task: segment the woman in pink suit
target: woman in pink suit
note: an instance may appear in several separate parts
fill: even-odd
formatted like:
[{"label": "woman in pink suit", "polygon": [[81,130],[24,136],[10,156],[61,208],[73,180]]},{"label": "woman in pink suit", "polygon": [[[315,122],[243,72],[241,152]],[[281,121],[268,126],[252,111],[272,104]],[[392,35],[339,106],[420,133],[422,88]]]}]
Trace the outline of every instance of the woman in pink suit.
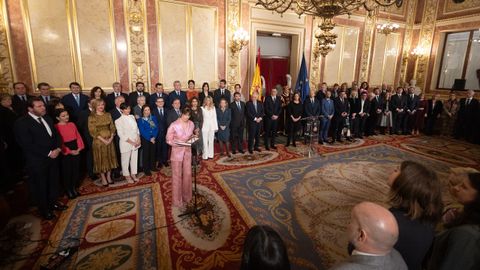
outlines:
[{"label": "woman in pink suit", "polygon": [[189,120],[191,112],[189,108],[187,107],[182,110],[182,116],[171,124],[167,130],[166,141],[171,147],[171,155],[170,159],[172,168],[172,199],[174,207],[181,207],[192,199],[192,185],[191,162],[192,156],[191,151],[191,147],[177,144],[186,142],[194,136],[194,126],[193,122]]}]

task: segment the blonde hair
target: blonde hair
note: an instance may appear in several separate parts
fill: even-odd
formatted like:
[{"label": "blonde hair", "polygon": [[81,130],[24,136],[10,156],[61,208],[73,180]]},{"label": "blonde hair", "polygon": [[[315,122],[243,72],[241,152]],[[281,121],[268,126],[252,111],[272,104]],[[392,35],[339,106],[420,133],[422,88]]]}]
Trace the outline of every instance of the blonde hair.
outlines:
[{"label": "blonde hair", "polygon": [[205,97],[203,104],[204,107],[207,107],[207,103],[208,99],[210,101],[210,105],[208,107],[210,110],[213,106],[214,108],[214,105],[213,100],[211,96],[206,96],[208,97]]},{"label": "blonde hair", "polygon": [[103,99],[95,99],[91,100],[92,111],[96,113],[97,111],[98,104],[99,106],[101,103],[105,104],[105,103]]}]

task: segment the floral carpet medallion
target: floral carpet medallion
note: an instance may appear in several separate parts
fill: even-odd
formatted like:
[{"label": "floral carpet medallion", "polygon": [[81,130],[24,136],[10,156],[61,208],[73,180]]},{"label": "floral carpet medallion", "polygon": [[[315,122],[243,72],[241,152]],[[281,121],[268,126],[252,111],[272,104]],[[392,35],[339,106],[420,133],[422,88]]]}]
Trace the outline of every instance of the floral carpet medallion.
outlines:
[{"label": "floral carpet medallion", "polygon": [[238,166],[253,165],[264,163],[273,160],[278,157],[278,153],[273,151],[268,151],[256,152],[256,151],[252,154],[236,154],[229,157],[222,157],[216,161],[220,165]]},{"label": "floral carpet medallion", "polygon": [[[149,184],[138,187],[79,197],[69,208],[54,230],[50,239],[52,242],[62,240],[58,248],[48,248],[43,252],[52,252],[73,246],[78,246],[79,250],[71,259],[62,265],[62,269],[171,269],[168,246],[164,245],[168,240],[164,226],[166,223],[163,209],[158,203],[161,198],[158,185]],[[42,258],[37,264],[44,264],[48,258]]]},{"label": "floral carpet medallion", "polygon": [[321,156],[261,166],[245,170],[235,170],[216,174],[220,182],[245,219],[257,224],[268,224],[280,233],[287,245],[288,254],[294,269],[326,269],[347,256],[347,241],[345,233],[350,216],[350,210],[357,203],[363,201],[372,201],[385,205],[388,189],[386,181],[393,169],[403,160],[416,160],[441,173],[448,173],[449,164],[383,144],[377,144],[355,149],[331,153]]}]

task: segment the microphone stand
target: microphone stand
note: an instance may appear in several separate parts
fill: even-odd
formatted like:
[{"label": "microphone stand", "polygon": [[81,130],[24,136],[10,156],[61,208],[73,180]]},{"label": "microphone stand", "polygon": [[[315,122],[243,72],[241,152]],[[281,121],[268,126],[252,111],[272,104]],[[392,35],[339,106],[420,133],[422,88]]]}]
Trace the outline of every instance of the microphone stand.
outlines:
[{"label": "microphone stand", "polygon": [[316,131],[317,136],[314,137],[313,131],[315,126],[314,124],[316,121],[320,122],[320,119],[324,116],[309,116],[311,117],[306,117],[299,119],[302,121],[307,121],[307,124],[310,120],[312,123],[307,131],[309,135],[309,139],[308,152],[306,155],[309,157],[313,157],[317,155],[317,151],[314,147],[313,142],[314,138],[317,142],[320,131],[320,124],[317,125],[317,133]]},{"label": "microphone stand", "polygon": [[192,150],[191,148],[192,154],[192,165],[193,169],[194,191],[194,195],[193,197],[194,201],[193,208],[188,210],[177,217],[181,217],[193,215],[197,218],[198,222],[201,223],[200,215],[199,213],[206,207],[200,207],[198,206],[197,197],[197,166],[199,165],[200,161],[198,158],[198,154],[197,145],[199,141],[200,140],[198,140],[191,144]]}]

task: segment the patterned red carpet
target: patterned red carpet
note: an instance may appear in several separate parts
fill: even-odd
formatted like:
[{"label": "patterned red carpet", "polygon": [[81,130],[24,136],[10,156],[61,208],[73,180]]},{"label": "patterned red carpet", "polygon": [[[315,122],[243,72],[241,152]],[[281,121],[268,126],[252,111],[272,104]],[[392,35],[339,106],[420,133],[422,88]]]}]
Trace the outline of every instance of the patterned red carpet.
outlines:
[{"label": "patterned red carpet", "polygon": [[179,211],[171,210],[171,172],[168,167],[151,177],[145,177],[136,185],[119,184],[106,189],[91,182],[84,183],[81,192],[85,195],[69,202],[69,209],[53,222],[41,222],[39,236],[50,238],[49,242],[39,242],[34,250],[41,251],[45,256],[37,256],[17,264],[15,268],[31,269],[48,262],[49,254],[69,246],[79,246],[79,251],[61,269],[238,269],[245,235],[249,227],[255,224],[268,224],[277,230],[286,242],[293,269],[324,269],[346,256],[346,239],[344,234],[351,207],[359,201],[368,200],[384,204],[388,187],[385,182],[392,169],[403,160],[412,159],[423,163],[437,171],[445,181],[450,168],[464,166],[480,169],[480,147],[440,137],[427,137],[385,136],[381,135],[355,142],[325,146],[314,146],[321,155],[311,158],[305,157],[309,147],[302,145],[296,148],[279,146],[277,152],[265,151],[251,155],[235,155],[231,158],[216,156],[214,160],[203,162],[198,171],[198,204],[202,209],[198,216],[177,217],[181,212],[192,210],[193,204]]}]

